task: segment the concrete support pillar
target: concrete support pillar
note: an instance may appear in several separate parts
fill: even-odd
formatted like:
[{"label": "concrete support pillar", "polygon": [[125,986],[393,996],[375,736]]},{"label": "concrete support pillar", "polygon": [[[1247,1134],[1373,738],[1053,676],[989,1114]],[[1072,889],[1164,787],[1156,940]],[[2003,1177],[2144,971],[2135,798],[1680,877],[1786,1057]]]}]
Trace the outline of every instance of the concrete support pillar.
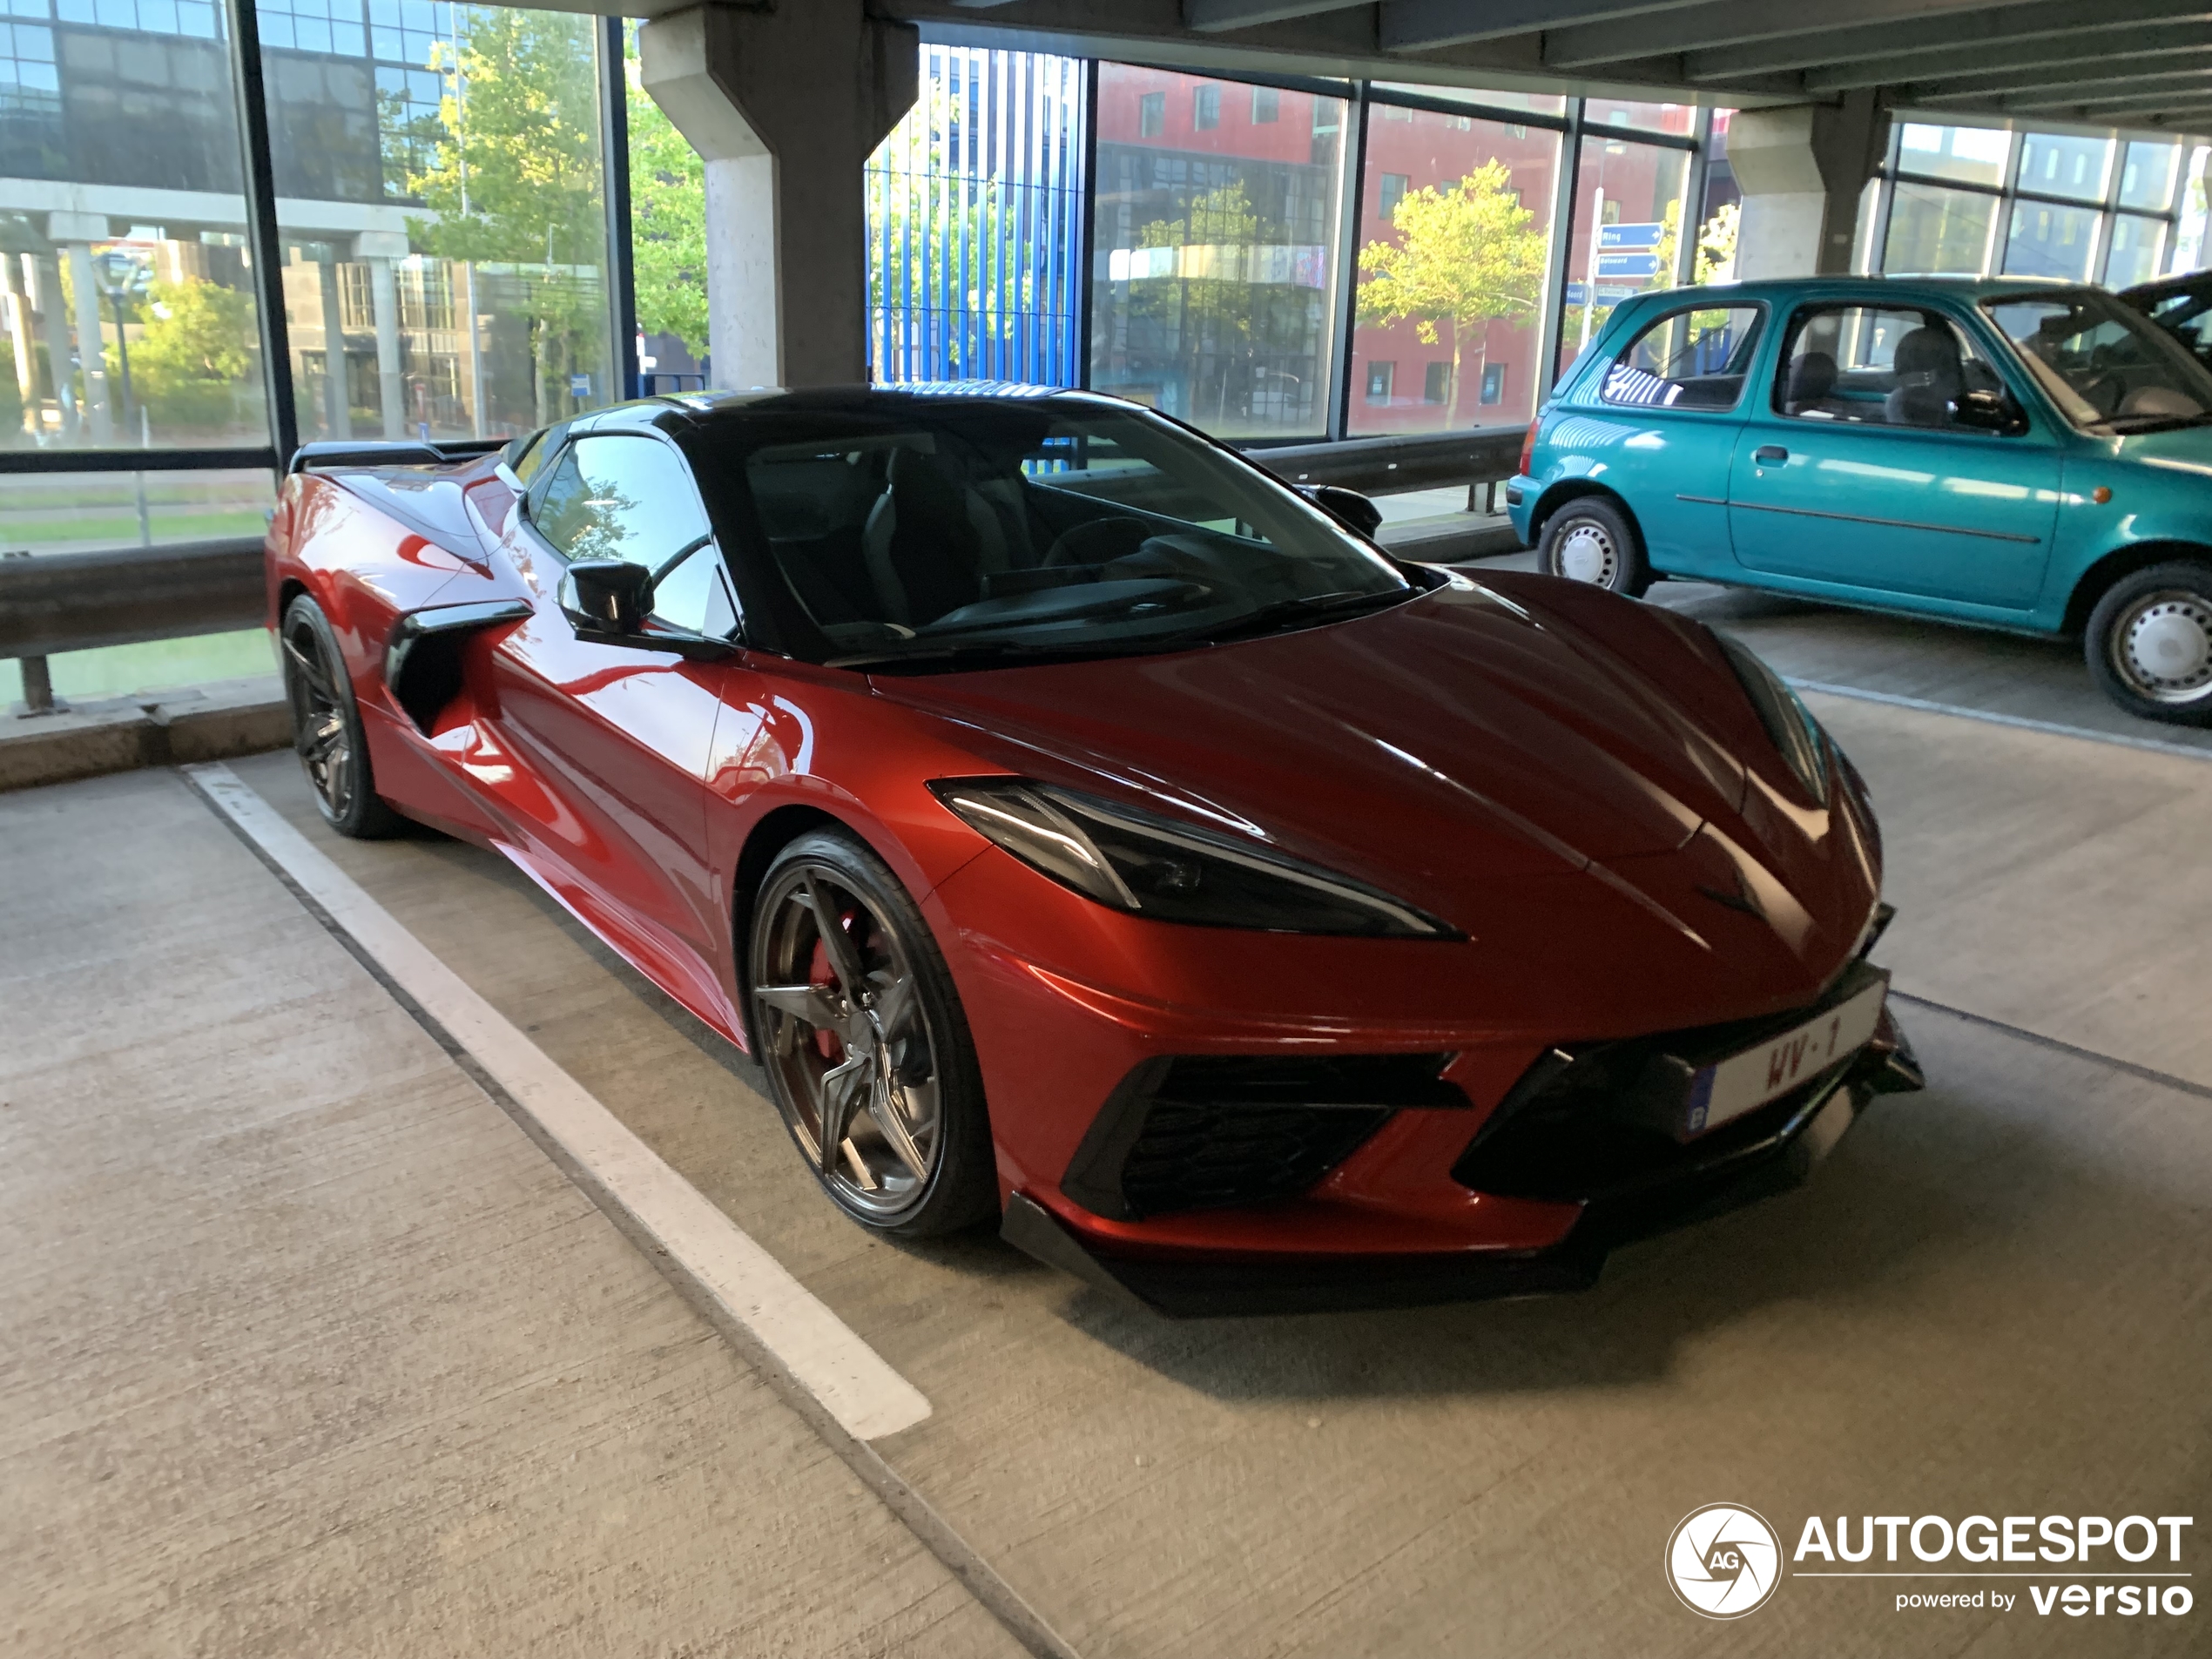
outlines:
[{"label": "concrete support pillar", "polygon": [[70,370],[71,350],[67,320],[64,312],[58,261],[53,255],[23,255],[32,310],[38,318],[47,350],[49,380],[55,397],[64,438],[73,440],[79,435],[82,426],[78,405],[72,388]]},{"label": "concrete support pillar", "polygon": [[403,437],[405,416],[399,307],[394,260],[406,257],[405,235],[393,233],[362,233],[356,239],[355,252],[368,268],[377,354],[380,405],[383,435],[389,440]]},{"label": "concrete support pillar", "polygon": [[711,348],[714,380],[723,387],[828,385],[867,378],[865,161],[914,100],[918,73],[918,34],[913,26],[867,17],[862,0],[808,0],[808,3],[752,9],[709,5],[659,17],[640,27],[642,84],[705,160]]},{"label": "concrete support pillar", "polygon": [[351,438],[344,334],[339,289],[339,265],[334,250],[326,251],[317,264],[325,359],[324,400],[325,436],[341,440]]},{"label": "concrete support pillar", "polygon": [[17,255],[0,253],[0,324],[4,324],[14,362],[18,396],[24,428],[36,432],[38,427],[35,341],[32,323],[32,310],[25,287],[23,260]]},{"label": "concrete support pillar", "polygon": [[90,246],[81,241],[66,245],[77,337],[77,352],[84,382],[84,399],[92,442],[102,445],[112,443],[115,435],[114,408],[105,369],[100,293],[93,270]]},{"label": "concrete support pillar", "polygon": [[1891,120],[1871,91],[1846,94],[1838,104],[1739,111],[1730,122],[1727,158],[1743,194],[1735,274],[1742,279],[1842,273],[1850,270],[1857,212],[1865,185],[1874,174],[1887,147]]}]

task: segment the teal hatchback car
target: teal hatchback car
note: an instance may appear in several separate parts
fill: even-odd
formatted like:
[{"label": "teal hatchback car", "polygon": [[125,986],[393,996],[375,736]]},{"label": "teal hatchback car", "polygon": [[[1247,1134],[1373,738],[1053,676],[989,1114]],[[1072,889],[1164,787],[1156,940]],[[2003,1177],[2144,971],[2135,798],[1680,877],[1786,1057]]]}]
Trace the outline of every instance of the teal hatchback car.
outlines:
[{"label": "teal hatchback car", "polygon": [[1515,526],[1550,572],[1636,596],[1665,577],[1760,587],[1814,599],[2039,634],[2082,636],[2089,671],[2115,703],[2148,719],[2212,725],[2212,371],[2143,316],[2103,290],[2019,280],[1871,277],[1800,279],[1659,292],[1621,303],[1532,425],[1507,502]]}]

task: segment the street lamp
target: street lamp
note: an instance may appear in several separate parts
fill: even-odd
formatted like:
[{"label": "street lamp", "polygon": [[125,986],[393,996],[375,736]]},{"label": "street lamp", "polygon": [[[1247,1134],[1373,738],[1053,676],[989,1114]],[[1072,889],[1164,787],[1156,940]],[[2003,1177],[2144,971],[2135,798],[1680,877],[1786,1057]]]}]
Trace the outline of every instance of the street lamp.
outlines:
[{"label": "street lamp", "polygon": [[124,301],[144,293],[150,285],[149,269],[123,249],[110,247],[94,258],[92,262],[99,280],[101,293],[109,300],[117,332],[125,430],[128,431],[134,406],[129,366]]}]

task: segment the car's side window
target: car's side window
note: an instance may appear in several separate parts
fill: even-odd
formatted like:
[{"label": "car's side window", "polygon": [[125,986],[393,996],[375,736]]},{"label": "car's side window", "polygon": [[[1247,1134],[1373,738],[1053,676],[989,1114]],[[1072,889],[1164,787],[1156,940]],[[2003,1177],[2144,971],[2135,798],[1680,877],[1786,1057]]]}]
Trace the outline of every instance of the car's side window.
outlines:
[{"label": "car's side window", "polygon": [[1773,406],[1778,415],[1814,421],[1931,429],[1953,428],[1961,396],[1969,392],[2002,393],[2003,380],[1959,327],[1939,312],[1918,307],[1817,305],[1799,308],[1791,322],[1774,388]]},{"label": "car's side window", "polygon": [[1726,411],[1737,407],[1756,350],[1764,314],[1758,306],[1708,306],[1671,310],[1647,325],[1605,371],[1598,393],[1600,401],[1613,406]]},{"label": "car's side window", "polygon": [[656,581],[653,616],[673,626],[723,638],[738,620],[705,509],[685,462],[671,447],[644,435],[603,434],[579,437],[551,463],[532,492],[532,524],[568,560],[620,558],[652,570]]}]

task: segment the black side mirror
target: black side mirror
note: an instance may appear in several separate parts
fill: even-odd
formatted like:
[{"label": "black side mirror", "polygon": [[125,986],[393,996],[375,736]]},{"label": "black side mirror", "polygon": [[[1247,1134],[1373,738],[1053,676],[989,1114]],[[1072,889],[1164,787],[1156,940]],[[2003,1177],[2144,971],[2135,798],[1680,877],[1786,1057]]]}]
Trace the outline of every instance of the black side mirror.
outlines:
[{"label": "black side mirror", "polygon": [[1953,424],[1964,428],[2004,435],[2017,435],[2027,429],[2025,415],[2009,394],[2000,389],[1971,389],[1961,392],[1954,401]]},{"label": "black side mirror", "polygon": [[1375,502],[1364,494],[1344,487],[1324,485],[1298,485],[1298,491],[1360,536],[1373,537],[1384,520]]},{"label": "black side mirror", "polygon": [[634,636],[642,631],[652,602],[653,580],[651,570],[643,565],[615,558],[580,560],[570,565],[563,583],[562,610],[580,631],[602,635]]},{"label": "black side mirror", "polygon": [[653,574],[643,564],[611,558],[577,561],[570,566],[560,590],[561,609],[583,641],[668,653],[695,661],[715,662],[732,657],[739,648],[733,639],[713,638],[677,628],[650,616],[654,597]]}]

